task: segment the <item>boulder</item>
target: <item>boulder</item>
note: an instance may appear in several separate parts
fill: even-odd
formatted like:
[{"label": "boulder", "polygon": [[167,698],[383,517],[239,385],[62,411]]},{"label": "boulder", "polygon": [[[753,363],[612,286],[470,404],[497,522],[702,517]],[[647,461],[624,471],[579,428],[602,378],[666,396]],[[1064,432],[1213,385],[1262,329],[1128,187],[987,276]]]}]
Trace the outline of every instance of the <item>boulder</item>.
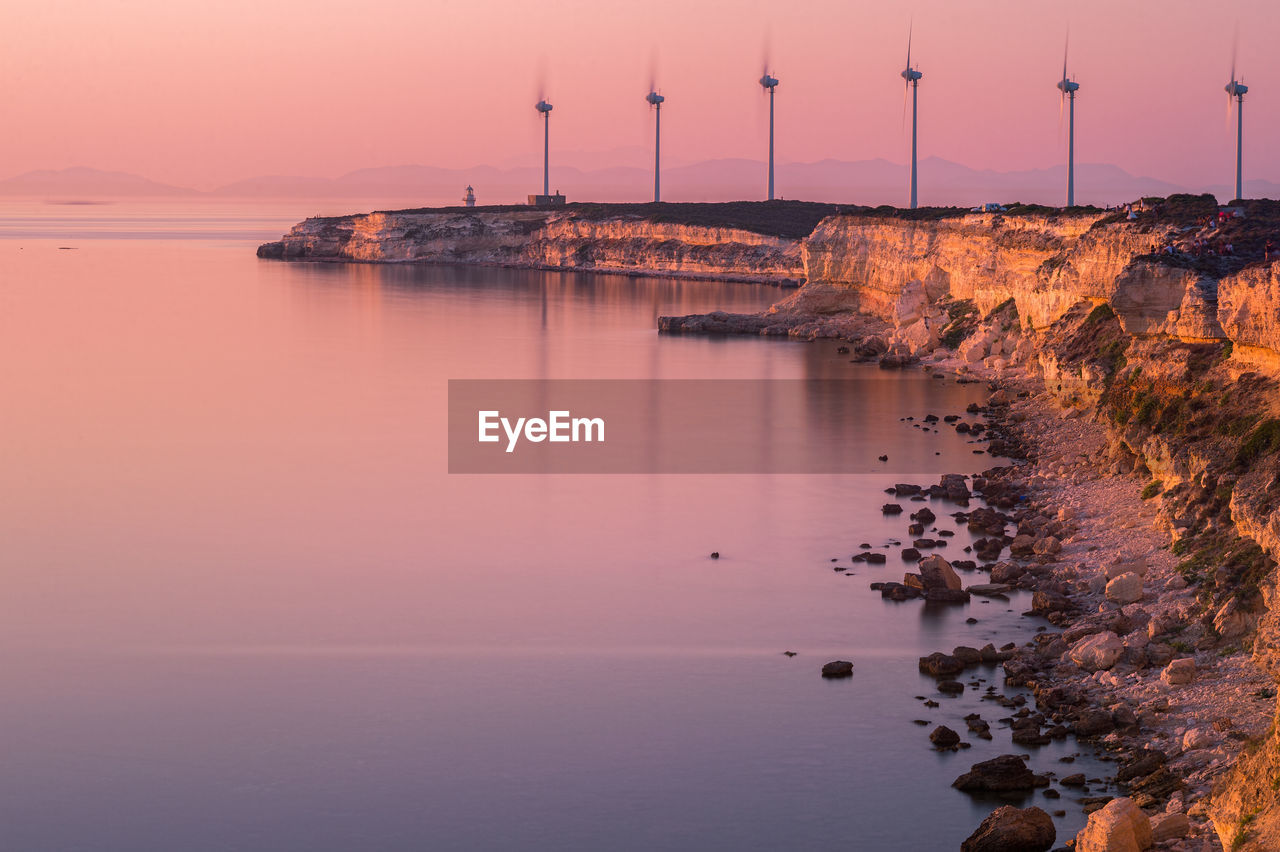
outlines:
[{"label": "boulder", "polygon": [[1190,822],[1188,816],[1184,813],[1168,813],[1157,816],[1151,820],[1152,830],[1152,836],[1155,843],[1185,837],[1190,831]]},{"label": "boulder", "polygon": [[1146,655],[1149,663],[1153,666],[1163,666],[1169,663],[1173,659],[1175,652],[1171,645],[1159,642],[1152,642],[1145,647]]},{"label": "boulder", "polygon": [[945,654],[941,652],[936,652],[928,656],[919,658],[919,671],[936,677],[944,677],[961,673],[965,668],[965,663],[954,656]]},{"label": "boulder", "polygon": [[939,555],[932,555],[922,560],[918,565],[918,569],[926,590],[939,589],[946,589],[957,591],[962,590],[962,582],[949,563]]},{"label": "boulder", "polygon": [[1196,665],[1193,658],[1179,658],[1171,661],[1161,672],[1161,679],[1166,685],[1173,686],[1184,685],[1191,682],[1194,678],[1196,673]]},{"label": "boulder", "polygon": [[1026,573],[1026,569],[1022,566],[1012,562],[998,562],[992,567],[991,576],[991,581],[995,583],[1010,584],[1018,580],[1022,575]]},{"label": "boulder", "polygon": [[1104,807],[1090,814],[1087,824],[1076,836],[1075,852],[1143,852],[1152,846],[1153,836],[1150,821],[1142,810],[1129,798],[1116,798],[1107,803]]},{"label": "boulder", "polygon": [[1115,729],[1115,720],[1111,713],[1102,709],[1084,709],[1077,714],[1072,724],[1072,731],[1076,736],[1083,737],[1097,736],[1109,733]]},{"label": "boulder", "polygon": [[944,725],[935,728],[930,735],[930,740],[937,748],[952,748],[959,744],[961,739],[957,732]]},{"label": "boulder", "polygon": [[1214,618],[1213,624],[1215,629],[1221,638],[1225,640],[1236,639],[1250,632],[1256,627],[1258,619],[1257,614],[1250,612],[1241,602],[1239,598],[1233,598],[1220,608]]},{"label": "boulder", "polygon": [[1035,541],[1032,548],[1034,554],[1039,555],[1057,555],[1062,549],[1062,545],[1059,539],[1051,535]]},{"label": "boulder", "polygon": [[1016,535],[1010,545],[1010,550],[1012,554],[1017,555],[1028,556],[1033,554],[1036,540],[1033,536],[1024,534]]},{"label": "boulder", "polygon": [[919,590],[903,584],[892,582],[887,582],[876,584],[883,598],[896,601],[903,601],[920,597],[921,594]]},{"label": "boulder", "polygon": [[837,678],[852,677],[854,664],[850,661],[838,660],[824,664],[821,671],[822,677],[827,678]]},{"label": "boulder", "polygon": [[1143,584],[1142,577],[1134,572],[1127,572],[1112,579],[1105,585],[1105,596],[1110,600],[1123,604],[1133,603],[1141,599],[1143,594]]},{"label": "boulder", "polygon": [[1203,728],[1190,728],[1184,735],[1182,741],[1182,747],[1184,752],[1193,750],[1206,748],[1212,746],[1214,741],[1212,734],[1207,730]]},{"label": "boulder", "polygon": [[1064,612],[1072,609],[1072,605],[1069,599],[1061,594],[1038,590],[1033,593],[1031,611],[1037,615],[1045,615],[1055,612]]},{"label": "boulder", "polygon": [[1113,631],[1103,631],[1085,637],[1077,641],[1067,653],[1067,658],[1083,669],[1090,672],[1110,669],[1120,657],[1124,647],[1119,637]]},{"label": "boulder", "polygon": [[992,812],[962,844],[961,852],[1046,852],[1051,849],[1056,839],[1056,829],[1049,814],[1037,807],[1022,809],[1007,805]]},{"label": "boulder", "polygon": [[1048,785],[1048,779],[1032,772],[1025,764],[1025,757],[1018,755],[1001,755],[1001,756],[974,764],[969,771],[956,779],[951,786],[965,792],[1004,792],[1027,791]]}]

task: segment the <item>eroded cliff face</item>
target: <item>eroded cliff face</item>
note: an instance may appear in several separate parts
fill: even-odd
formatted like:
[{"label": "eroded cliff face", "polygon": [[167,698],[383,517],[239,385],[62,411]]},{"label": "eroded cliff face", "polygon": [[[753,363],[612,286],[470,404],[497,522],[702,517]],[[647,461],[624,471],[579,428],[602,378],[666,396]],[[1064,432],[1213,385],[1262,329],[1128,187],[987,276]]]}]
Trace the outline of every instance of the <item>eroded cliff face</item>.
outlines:
[{"label": "eroded cliff face", "polygon": [[1236,358],[1273,370],[1280,370],[1280,313],[1280,272],[1274,264],[1248,267],[1235,274],[1222,279],[1218,288],[1218,316],[1224,332],[1234,343]]},{"label": "eroded cliff face", "polygon": [[1082,300],[1108,300],[1115,293],[1118,277],[1134,257],[1156,251],[1168,238],[1165,229],[1140,229],[1124,224],[1093,227],[1102,215],[1026,215],[975,214],[944,219],[919,221],[853,215],[828,217],[804,243],[805,277],[848,290],[850,306],[902,325],[927,314],[927,306],[945,298],[972,301],[983,314],[1013,298],[1024,321],[1035,328],[1045,328]]},{"label": "eroded cliff face", "polygon": [[258,256],[291,260],[460,263],[795,284],[802,283],[804,272],[799,240],[756,233],[744,229],[695,226],[652,222],[633,215],[591,220],[569,212],[530,209],[526,211],[434,212],[375,213],[335,218],[309,219],[296,226],[278,242],[261,246]]}]

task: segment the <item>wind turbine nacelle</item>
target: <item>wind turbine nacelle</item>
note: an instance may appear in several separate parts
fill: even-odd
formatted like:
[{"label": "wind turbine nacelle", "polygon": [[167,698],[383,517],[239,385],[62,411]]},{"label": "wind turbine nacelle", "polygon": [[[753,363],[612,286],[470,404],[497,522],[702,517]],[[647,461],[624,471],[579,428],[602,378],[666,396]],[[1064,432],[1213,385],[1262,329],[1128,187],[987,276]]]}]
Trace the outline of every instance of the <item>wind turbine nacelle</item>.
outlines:
[{"label": "wind turbine nacelle", "polygon": [[544,114],[548,113],[554,109],[552,105],[544,100],[540,100],[536,105],[536,110]]},{"label": "wind turbine nacelle", "polygon": [[908,67],[901,72],[901,75],[908,83],[912,83],[916,82],[922,78],[922,72]]},{"label": "wind turbine nacelle", "polygon": [[761,86],[766,89],[773,89],[779,85],[779,79],[766,73],[759,81]]},{"label": "wind turbine nacelle", "polygon": [[1057,88],[1065,94],[1075,93],[1081,86],[1076,82],[1075,82],[1065,78],[1057,83]]},{"label": "wind turbine nacelle", "polygon": [[658,106],[665,101],[665,97],[652,91],[646,96],[647,102],[654,106]]},{"label": "wind turbine nacelle", "polygon": [[1229,96],[1240,97],[1248,92],[1248,87],[1242,83],[1233,80],[1224,87]]}]

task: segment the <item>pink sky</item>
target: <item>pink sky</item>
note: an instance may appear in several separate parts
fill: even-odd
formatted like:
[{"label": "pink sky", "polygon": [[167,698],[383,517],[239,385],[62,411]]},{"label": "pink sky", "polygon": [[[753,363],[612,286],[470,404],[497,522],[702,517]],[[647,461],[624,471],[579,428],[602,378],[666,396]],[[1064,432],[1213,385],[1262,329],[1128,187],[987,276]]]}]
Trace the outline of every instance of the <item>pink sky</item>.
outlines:
[{"label": "pink sky", "polygon": [[1280,24],[1280,10],[1266,2],[1026,2],[1022,0],[926,0],[910,4],[814,0],[772,3],[719,0],[339,0],[78,0],[8,3],[0,18],[6,45],[0,56],[0,105],[6,131],[0,139],[0,178],[32,169],[83,165],[136,172],[158,180],[207,188],[247,176],[276,173],[334,176],[356,168],[413,163],[458,167],[538,162],[541,136],[534,104],[541,75],[553,104],[553,150],[598,150],[651,145],[651,118],[643,101],[652,65],[664,95],[664,153],[670,162],[765,155],[766,103],[757,83],[767,43],[777,76],[779,161],[906,159],[901,78],[908,24],[914,15],[914,58],[925,75],[920,87],[920,154],[1002,171],[1052,165],[1066,158],[1057,91],[1065,30],[1071,27],[1071,70],[1082,86],[1076,109],[1079,162],[1112,162],[1132,172],[1195,186],[1231,180],[1233,147],[1224,91],[1238,21],[1240,71],[1252,90],[1246,100],[1246,177],[1280,179],[1280,167],[1268,154],[1280,139],[1280,66],[1264,60]]}]

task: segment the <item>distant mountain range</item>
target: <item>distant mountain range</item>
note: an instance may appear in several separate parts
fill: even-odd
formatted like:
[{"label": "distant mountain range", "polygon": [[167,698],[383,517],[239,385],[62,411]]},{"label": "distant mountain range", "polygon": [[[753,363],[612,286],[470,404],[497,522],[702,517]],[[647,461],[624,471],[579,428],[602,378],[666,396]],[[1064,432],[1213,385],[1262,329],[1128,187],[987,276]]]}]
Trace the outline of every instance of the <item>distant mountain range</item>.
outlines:
[{"label": "distant mountain range", "polygon": [[[206,192],[161,183],[133,174],[80,167],[34,171],[0,181],[0,196],[55,200],[119,198],[287,198],[371,200],[400,205],[451,203],[461,199],[466,185],[473,185],[480,204],[516,203],[541,187],[541,169],[524,166],[453,169],[419,165],[359,169],[336,178],[270,175],[246,179]],[[989,201],[1060,204],[1064,193],[1065,166],[1007,172],[974,169],[932,156],[919,163],[921,204],[970,206]],[[805,200],[873,205],[903,203],[906,194],[907,166],[883,160],[841,161],[828,159],[812,163],[785,163],[776,167],[776,183],[781,197]],[[684,201],[721,201],[761,197],[765,181],[764,163],[745,159],[719,159],[672,167],[663,170],[663,198]],[[652,170],[633,166],[587,169],[556,165],[552,170],[553,190],[563,191],[571,201],[644,201],[652,196]],[[1082,164],[1077,167],[1076,195],[1083,203],[1114,205],[1141,197],[1191,191],[1210,191],[1225,201],[1231,194],[1228,186],[1188,187],[1156,178],[1136,176],[1109,164]],[[1264,180],[1247,181],[1245,193],[1251,197],[1280,197],[1280,184]]]}]

